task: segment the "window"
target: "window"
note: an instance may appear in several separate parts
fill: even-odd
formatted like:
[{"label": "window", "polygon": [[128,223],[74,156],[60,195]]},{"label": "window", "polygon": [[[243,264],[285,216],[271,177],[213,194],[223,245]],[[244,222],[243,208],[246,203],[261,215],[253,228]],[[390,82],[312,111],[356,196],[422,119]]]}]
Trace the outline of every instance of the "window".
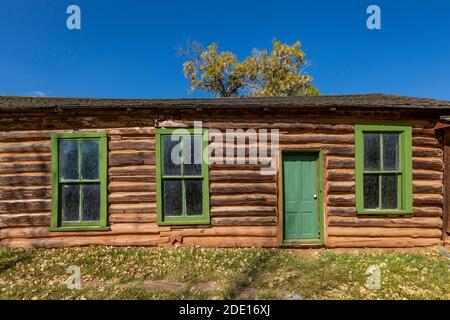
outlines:
[{"label": "window", "polygon": [[412,213],[412,130],[410,126],[382,125],[355,125],[356,191],[356,202],[357,212],[361,214],[407,214]]},{"label": "window", "polygon": [[107,230],[106,222],[107,202],[107,140],[106,133],[74,133],[52,134],[52,206],[51,231],[103,230]]},{"label": "window", "polygon": [[209,209],[209,190],[208,167],[207,161],[203,161],[203,153],[206,149],[208,144],[208,133],[206,129],[158,129],[156,137],[157,141],[156,159],[157,183],[157,216],[159,225],[210,224]]}]

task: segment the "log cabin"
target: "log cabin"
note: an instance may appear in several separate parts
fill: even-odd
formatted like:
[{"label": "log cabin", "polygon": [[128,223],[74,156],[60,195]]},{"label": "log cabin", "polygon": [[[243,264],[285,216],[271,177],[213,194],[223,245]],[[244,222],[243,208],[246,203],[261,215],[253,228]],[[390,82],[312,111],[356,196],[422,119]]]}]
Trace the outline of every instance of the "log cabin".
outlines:
[{"label": "log cabin", "polygon": [[381,248],[433,246],[447,240],[450,229],[449,215],[450,173],[450,101],[377,94],[304,97],[188,99],[98,99],[0,96],[0,247],[46,248],[102,245],[121,246],[154,246],[195,245],[209,247],[364,247]]}]

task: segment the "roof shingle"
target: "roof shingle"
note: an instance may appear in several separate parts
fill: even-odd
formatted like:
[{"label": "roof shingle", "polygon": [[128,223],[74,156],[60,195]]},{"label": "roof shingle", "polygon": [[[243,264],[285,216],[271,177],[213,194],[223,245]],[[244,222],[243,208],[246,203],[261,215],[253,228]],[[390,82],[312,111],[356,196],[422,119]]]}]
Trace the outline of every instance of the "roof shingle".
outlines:
[{"label": "roof shingle", "polygon": [[42,109],[61,108],[65,109],[92,108],[208,108],[226,107],[229,108],[256,107],[310,108],[333,107],[387,108],[426,109],[437,109],[450,110],[450,101],[382,94],[358,94],[356,95],[327,95],[308,97],[290,97],[214,98],[162,99],[120,99],[98,98],[74,98],[52,97],[34,97],[0,96],[0,110],[20,111],[22,109]]}]

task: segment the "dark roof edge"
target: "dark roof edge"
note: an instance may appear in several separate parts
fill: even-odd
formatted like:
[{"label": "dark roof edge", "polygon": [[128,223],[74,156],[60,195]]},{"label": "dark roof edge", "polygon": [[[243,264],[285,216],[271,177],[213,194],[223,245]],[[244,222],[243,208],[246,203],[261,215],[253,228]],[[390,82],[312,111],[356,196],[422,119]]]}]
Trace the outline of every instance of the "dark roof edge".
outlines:
[{"label": "dark roof edge", "polygon": [[355,95],[328,95],[309,97],[255,97],[223,98],[193,98],[171,99],[120,99],[98,98],[75,98],[53,97],[34,97],[0,96],[0,110],[19,111],[26,109],[49,109],[60,108],[64,109],[105,108],[209,108],[225,107],[230,108],[268,108],[272,107],[281,108],[350,108],[354,107],[369,108],[427,109],[439,109],[450,110],[450,101],[382,94],[359,94]]}]

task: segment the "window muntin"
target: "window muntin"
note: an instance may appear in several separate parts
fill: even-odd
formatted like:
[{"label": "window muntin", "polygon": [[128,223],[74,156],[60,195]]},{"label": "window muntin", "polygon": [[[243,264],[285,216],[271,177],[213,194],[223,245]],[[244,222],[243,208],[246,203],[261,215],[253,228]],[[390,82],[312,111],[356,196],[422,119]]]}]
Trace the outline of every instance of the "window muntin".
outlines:
[{"label": "window muntin", "polygon": [[58,231],[71,230],[91,230],[106,229],[106,169],[106,160],[107,154],[106,133],[76,133],[52,134],[52,217],[51,228]]},{"label": "window muntin", "polygon": [[365,125],[356,125],[355,135],[356,179],[356,205],[358,213],[384,213],[401,214],[412,213],[412,150],[411,126]]},{"label": "window muntin", "polygon": [[364,199],[363,209],[399,209],[398,196],[398,192],[402,189],[397,186],[401,182],[402,174],[401,165],[399,159],[399,133],[384,132],[363,132],[363,140],[364,166],[363,179]]},{"label": "window muntin", "polygon": [[178,224],[209,224],[209,190],[208,165],[203,158],[203,152],[207,148],[208,140],[207,130],[200,131],[192,129],[157,129],[157,188],[158,223],[163,225]]}]

